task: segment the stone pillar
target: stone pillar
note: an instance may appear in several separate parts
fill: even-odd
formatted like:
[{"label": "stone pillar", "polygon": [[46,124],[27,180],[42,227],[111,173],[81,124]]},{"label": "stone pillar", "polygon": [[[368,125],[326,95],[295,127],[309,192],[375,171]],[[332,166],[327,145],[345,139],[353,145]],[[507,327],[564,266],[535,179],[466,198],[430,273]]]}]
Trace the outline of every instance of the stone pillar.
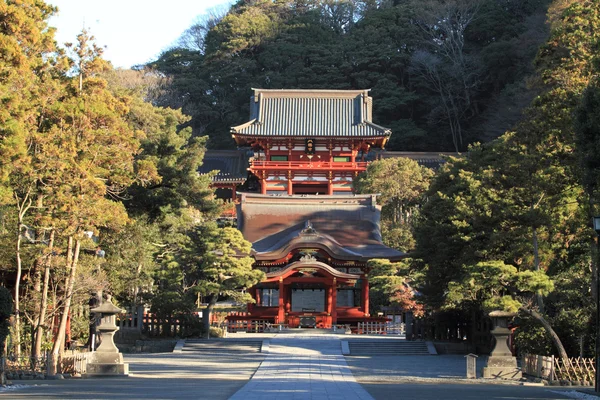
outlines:
[{"label": "stone pillar", "polygon": [[492,319],[494,324],[494,328],[491,332],[495,339],[495,346],[491,353],[486,365],[483,369],[483,378],[518,380],[522,378],[522,372],[517,366],[517,360],[512,354],[508,346],[507,340],[511,332],[508,328],[508,322],[517,314],[503,311],[494,311],[489,314]]},{"label": "stone pillar", "polygon": [[278,307],[279,305],[278,314],[278,323],[284,323],[285,321],[284,299],[284,295],[283,291],[284,291],[283,279],[281,278],[280,277],[279,284],[279,292]]},{"label": "stone pillar", "polygon": [[369,316],[369,286],[368,275],[364,274],[362,281],[362,290],[361,294],[362,296],[361,303],[365,316]]}]

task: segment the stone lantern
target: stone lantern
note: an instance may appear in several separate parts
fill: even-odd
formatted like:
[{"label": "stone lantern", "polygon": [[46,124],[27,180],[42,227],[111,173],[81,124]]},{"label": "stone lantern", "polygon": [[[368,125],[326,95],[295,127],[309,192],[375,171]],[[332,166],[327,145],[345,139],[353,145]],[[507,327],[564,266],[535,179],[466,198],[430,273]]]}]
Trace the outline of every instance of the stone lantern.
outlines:
[{"label": "stone lantern", "polygon": [[100,306],[90,310],[90,311],[101,315],[101,323],[96,328],[102,335],[102,341],[100,345],[92,355],[87,364],[86,376],[128,376],[129,372],[129,365],[123,362],[123,356],[114,343],[114,335],[119,328],[116,325],[116,315],[125,311],[115,306],[111,301],[111,296],[107,296],[107,300]]},{"label": "stone lantern", "polygon": [[522,371],[518,368],[516,359],[512,354],[508,346],[507,340],[511,333],[507,323],[517,314],[515,313],[500,311],[492,311],[489,315],[492,319],[494,324],[494,328],[491,332],[495,339],[495,346],[488,359],[486,367],[483,368],[483,378],[518,380],[522,378]]}]

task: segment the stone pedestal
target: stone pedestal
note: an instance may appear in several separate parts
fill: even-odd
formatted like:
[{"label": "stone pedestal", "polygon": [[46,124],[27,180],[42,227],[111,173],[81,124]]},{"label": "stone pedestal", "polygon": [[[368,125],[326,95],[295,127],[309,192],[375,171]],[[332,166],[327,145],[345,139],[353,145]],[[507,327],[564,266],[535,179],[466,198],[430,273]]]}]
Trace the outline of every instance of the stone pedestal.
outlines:
[{"label": "stone pedestal", "polygon": [[483,378],[518,380],[522,378],[522,372],[517,366],[517,360],[512,354],[508,346],[507,340],[511,332],[508,328],[508,322],[517,314],[503,311],[494,311],[489,314],[494,323],[494,328],[491,332],[495,339],[495,346],[491,353],[486,365],[483,369]]},{"label": "stone pedestal", "polygon": [[92,355],[87,365],[85,377],[110,376],[128,376],[129,372],[128,364],[123,362],[123,357],[114,343],[114,338],[115,332],[119,329],[115,323],[115,315],[124,311],[112,304],[109,295],[107,301],[100,306],[91,310],[92,312],[101,314],[101,323],[97,326],[96,330],[102,333],[102,341],[100,345]]}]

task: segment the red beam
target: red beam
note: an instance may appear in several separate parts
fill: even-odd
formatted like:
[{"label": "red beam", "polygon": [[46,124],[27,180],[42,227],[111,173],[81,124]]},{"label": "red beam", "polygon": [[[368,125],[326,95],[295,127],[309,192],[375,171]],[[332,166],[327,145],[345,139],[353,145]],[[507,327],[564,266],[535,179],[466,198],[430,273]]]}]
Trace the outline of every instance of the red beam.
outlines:
[{"label": "red beam", "polygon": [[258,170],[256,171],[267,170],[290,170],[294,171],[305,170],[312,170],[353,171],[362,171],[366,170],[368,163],[366,162],[334,162],[320,161],[309,163],[311,162],[299,161],[252,161],[250,168],[251,171]]}]

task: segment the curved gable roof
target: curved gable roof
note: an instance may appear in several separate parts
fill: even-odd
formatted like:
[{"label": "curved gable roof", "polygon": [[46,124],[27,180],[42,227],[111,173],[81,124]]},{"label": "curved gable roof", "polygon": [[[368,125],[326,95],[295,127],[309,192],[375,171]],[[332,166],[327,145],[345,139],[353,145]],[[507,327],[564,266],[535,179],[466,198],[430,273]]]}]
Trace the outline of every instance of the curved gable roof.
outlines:
[{"label": "curved gable roof", "polygon": [[255,93],[251,101],[250,121],[230,129],[234,134],[243,136],[286,137],[386,137],[390,135],[391,131],[372,122],[372,98],[368,96],[368,90],[277,90],[255,89]]}]

